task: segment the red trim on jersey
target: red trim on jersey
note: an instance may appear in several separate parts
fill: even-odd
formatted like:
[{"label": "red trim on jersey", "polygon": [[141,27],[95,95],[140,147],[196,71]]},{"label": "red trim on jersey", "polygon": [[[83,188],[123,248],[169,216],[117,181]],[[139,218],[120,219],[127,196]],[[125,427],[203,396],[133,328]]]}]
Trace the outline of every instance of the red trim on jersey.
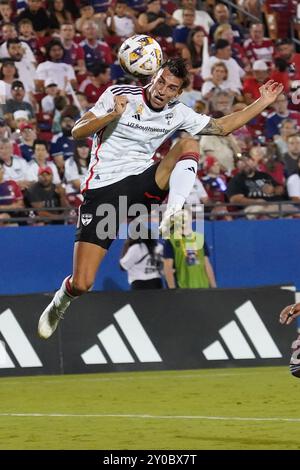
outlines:
[{"label": "red trim on jersey", "polygon": [[71,275],[66,279],[65,285],[68,296],[69,294],[71,297],[75,297],[74,296],[72,292],[72,287],[70,283]]},{"label": "red trim on jersey", "polygon": [[146,193],[145,191],[144,196],[150,199],[155,199],[159,201],[162,199],[158,196],[154,195],[153,195],[147,192]]},{"label": "red trim on jersey", "polygon": [[82,191],[82,193],[87,190],[88,190],[88,185],[93,176],[95,167],[99,161],[100,159],[98,153],[102,143],[102,139],[105,128],[105,126],[100,132],[99,139],[99,143],[95,153],[96,160],[90,170],[90,174],[86,182],[85,188]]},{"label": "red trim on jersey", "polygon": [[200,154],[196,152],[189,152],[191,153],[186,153],[181,156],[178,161],[187,160],[193,160],[197,163],[198,163],[200,156]]}]

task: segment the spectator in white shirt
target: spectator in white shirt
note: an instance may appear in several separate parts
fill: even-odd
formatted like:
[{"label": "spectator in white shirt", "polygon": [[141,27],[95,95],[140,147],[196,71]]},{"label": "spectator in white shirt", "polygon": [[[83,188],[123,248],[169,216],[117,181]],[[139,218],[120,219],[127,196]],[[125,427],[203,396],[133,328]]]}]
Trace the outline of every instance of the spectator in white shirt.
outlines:
[{"label": "spectator in white shirt", "polygon": [[43,112],[48,113],[54,113],[55,109],[55,107],[54,98],[58,95],[59,91],[57,83],[51,78],[47,78],[44,83],[45,93],[46,91],[46,96],[41,100],[41,104]]},{"label": "spectator in white shirt", "polygon": [[11,141],[7,138],[2,138],[0,141],[0,159],[3,163],[4,173],[4,181],[13,180],[17,182],[21,189],[26,189],[29,185],[27,178],[28,167],[28,163],[21,157],[13,155],[13,145]]},{"label": "spectator in white shirt", "polygon": [[204,99],[211,99],[213,95],[216,91],[222,90],[226,90],[232,94],[240,95],[239,89],[235,87],[231,88],[233,84],[228,81],[228,70],[226,66],[223,62],[216,62],[211,69],[211,79],[204,82],[201,91]]},{"label": "spectator in white shirt", "polygon": [[46,141],[38,139],[36,139],[33,145],[33,151],[34,151],[32,160],[28,163],[28,167],[27,178],[31,184],[39,181],[38,180],[39,169],[45,167],[50,167],[52,171],[53,179],[53,184],[60,184],[61,182],[56,165],[53,162],[49,161],[48,145]]},{"label": "spectator in white shirt", "polygon": [[69,158],[65,161],[65,169],[64,176],[66,183],[66,195],[76,195],[80,193],[80,187],[85,178],[87,174],[90,160],[90,147],[87,140],[81,140],[77,141],[76,140],[74,156]]},{"label": "spectator in white shirt", "polygon": [[176,9],[173,14],[173,18],[175,18],[181,25],[183,22],[183,12],[184,8],[193,8],[195,11],[195,25],[198,26],[202,26],[205,30],[208,35],[210,28],[214,23],[213,19],[212,19],[208,13],[202,10],[197,10],[196,8],[197,0],[182,0],[181,3],[181,7],[180,9]]},{"label": "spectator in white shirt", "polygon": [[300,159],[299,157],[298,164],[298,172],[288,177],[287,182],[286,181],[288,195],[291,200],[295,202],[300,203]]},{"label": "spectator in white shirt", "polygon": [[232,53],[230,45],[228,41],[223,39],[219,39],[215,44],[216,53],[203,62],[201,74],[203,79],[206,80],[211,79],[211,70],[212,66],[217,62],[222,62],[226,65],[228,72],[228,82],[230,85],[231,89],[241,89],[242,87],[241,79],[245,74],[244,70],[240,66],[235,59],[231,57]]}]

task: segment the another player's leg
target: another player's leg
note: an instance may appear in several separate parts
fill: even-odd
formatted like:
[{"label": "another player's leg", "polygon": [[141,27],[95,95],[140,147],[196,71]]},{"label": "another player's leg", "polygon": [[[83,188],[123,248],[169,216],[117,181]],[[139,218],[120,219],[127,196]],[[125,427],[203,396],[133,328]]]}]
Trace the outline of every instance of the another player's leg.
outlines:
[{"label": "another player's leg", "polygon": [[107,250],[93,243],[81,242],[76,242],[74,247],[73,274],[64,279],[60,288],[55,294],[53,299],[41,315],[38,326],[38,333],[41,338],[47,339],[53,334],[67,309],[72,301],[88,291],[92,287],[100,264],[105,255]]},{"label": "another player's leg", "polygon": [[169,189],[169,195],[167,207],[160,228],[162,234],[169,232],[169,228],[175,214],[181,210],[193,187],[197,173],[197,168],[199,157],[199,144],[195,139],[188,138],[186,139],[181,139],[170,151],[161,162],[157,169],[155,177],[156,182],[161,189]]}]

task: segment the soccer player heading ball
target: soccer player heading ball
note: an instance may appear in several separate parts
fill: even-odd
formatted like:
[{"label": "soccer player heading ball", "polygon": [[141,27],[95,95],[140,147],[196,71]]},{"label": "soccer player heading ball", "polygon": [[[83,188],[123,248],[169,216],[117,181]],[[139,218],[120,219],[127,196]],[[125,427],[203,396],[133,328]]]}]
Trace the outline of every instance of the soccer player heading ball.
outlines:
[{"label": "soccer player heading ball", "polygon": [[181,209],[194,184],[199,156],[199,145],[197,141],[189,138],[179,140],[159,164],[154,164],[152,158],[158,147],[177,130],[182,129],[192,135],[227,135],[247,123],[274,102],[283,89],[283,85],[270,80],[260,88],[260,98],[243,110],[218,119],[213,119],[206,115],[198,114],[177,100],[182,91],[188,84],[188,71],[183,59],[168,59],[153,77],[150,84],[145,87],[122,85],[111,86],[103,93],[93,108],[82,116],[75,124],[72,134],[75,139],[83,139],[94,134],[92,154],[88,175],[82,189],[84,201],[80,208],[74,253],[73,273],[65,279],[51,302],[44,311],[39,320],[38,331],[41,338],[49,338],[55,330],[64,313],[72,301],[89,290],[93,284],[98,269],[118,230],[118,225],[123,220],[117,220],[117,229],[112,223],[111,232],[105,239],[99,231],[99,224],[106,214],[100,205],[113,205],[118,213],[119,196],[127,196],[129,204],[140,203],[150,207],[151,202],[161,202],[169,192],[168,205],[161,224],[161,231],[166,231],[169,223],[176,212]]}]

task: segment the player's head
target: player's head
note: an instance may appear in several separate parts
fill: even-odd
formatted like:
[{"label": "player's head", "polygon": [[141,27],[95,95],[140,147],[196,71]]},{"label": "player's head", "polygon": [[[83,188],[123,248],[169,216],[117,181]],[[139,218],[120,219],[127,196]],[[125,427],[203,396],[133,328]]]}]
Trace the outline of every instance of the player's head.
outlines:
[{"label": "player's head", "polygon": [[164,107],[169,102],[181,94],[181,93],[189,84],[189,73],[185,61],[180,58],[175,58],[173,59],[168,59],[161,67],[156,74],[152,78],[150,87],[148,88],[150,104],[151,104],[153,108],[160,109]]}]

